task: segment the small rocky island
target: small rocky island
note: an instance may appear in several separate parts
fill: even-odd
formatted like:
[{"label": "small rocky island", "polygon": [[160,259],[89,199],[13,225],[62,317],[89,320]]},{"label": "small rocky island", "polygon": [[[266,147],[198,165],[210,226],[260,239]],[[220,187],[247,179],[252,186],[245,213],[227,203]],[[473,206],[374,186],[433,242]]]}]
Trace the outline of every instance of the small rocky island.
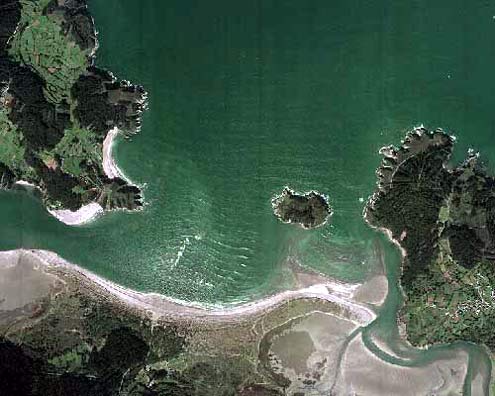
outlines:
[{"label": "small rocky island", "polygon": [[301,225],[304,229],[312,229],[324,225],[332,214],[332,210],[325,196],[315,191],[311,191],[303,194],[299,194],[287,187],[280,194],[272,199],[272,206],[275,214],[283,223],[293,223]]},{"label": "small rocky island", "polygon": [[146,94],[143,88],[118,79],[109,72],[95,67],[95,55],[98,44],[94,22],[87,8],[86,0],[0,0],[0,189],[10,189],[20,183],[33,185],[40,190],[43,203],[50,209],[66,209],[75,211],[86,205],[96,203],[104,209],[123,208],[133,210],[142,206],[141,190],[122,177],[105,172],[102,163],[104,142],[111,129],[116,129],[126,137],[139,131],[141,115],[146,105]]}]

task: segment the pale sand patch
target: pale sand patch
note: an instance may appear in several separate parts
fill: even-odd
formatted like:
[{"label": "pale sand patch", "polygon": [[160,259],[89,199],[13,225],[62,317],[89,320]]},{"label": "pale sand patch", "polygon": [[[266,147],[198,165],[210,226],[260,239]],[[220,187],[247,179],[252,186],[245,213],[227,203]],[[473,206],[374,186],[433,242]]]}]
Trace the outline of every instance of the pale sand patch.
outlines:
[{"label": "pale sand patch", "polygon": [[311,367],[308,363],[309,357],[316,352],[315,346],[308,332],[292,330],[282,336],[277,338],[273,343],[270,352],[276,355],[280,361],[281,366],[286,370],[293,372],[292,377],[302,376],[311,370]]},{"label": "pale sand patch", "polygon": [[[345,293],[343,283],[333,285],[331,281],[323,284],[309,286],[302,289],[286,291],[252,302],[226,306],[210,304],[210,305],[186,302],[154,293],[142,293],[128,289],[98,276],[91,272],[64,260],[55,253],[41,250],[21,250],[25,254],[38,259],[41,264],[50,267],[60,268],[70,273],[85,277],[104,289],[110,294],[132,306],[148,311],[157,319],[164,316],[182,318],[194,318],[217,319],[235,321],[247,316],[254,315],[279,306],[289,300],[305,298],[314,298],[329,301],[341,305],[351,312],[350,319],[361,326],[365,326],[376,318],[375,312],[367,307],[357,303],[347,297],[349,293]],[[7,253],[0,253],[0,261],[2,256]]]},{"label": "pale sand patch", "polygon": [[[358,328],[357,324],[342,317],[327,313],[316,311],[303,316],[296,318],[281,327],[279,334],[274,334],[270,340],[271,346],[269,350],[271,367],[275,372],[280,373],[292,383],[286,390],[287,394],[293,394],[303,390],[308,395],[328,395],[337,375],[340,357],[345,348],[345,344],[352,332]],[[315,382],[309,386],[307,381]]]},{"label": "pale sand patch", "polygon": [[[371,340],[380,350],[384,352],[388,355],[394,358],[404,361],[412,361],[413,358],[407,356],[407,348],[403,345],[398,346],[402,350],[398,353],[393,350],[386,341],[372,333],[371,336]],[[406,339],[404,344],[409,345],[409,341],[408,343]],[[425,349],[424,347],[420,349]],[[405,352],[401,354],[400,352]],[[416,348],[420,347],[413,347]]]},{"label": "pale sand patch", "polygon": [[36,188],[38,187],[33,184],[23,180],[20,180],[15,183],[17,185],[18,185],[30,187],[35,188]]},{"label": "pale sand patch", "polygon": [[102,207],[98,203],[94,202],[81,207],[78,211],[65,210],[49,210],[50,213],[60,221],[67,225],[81,225],[89,222],[94,220],[101,215],[104,211]]},{"label": "pale sand patch", "polygon": [[362,285],[355,291],[354,298],[357,302],[366,303],[374,305],[382,305],[387,297],[388,291],[388,281],[385,275],[379,275],[373,277],[367,281]]},{"label": "pale sand patch", "polygon": [[455,356],[449,359],[440,359],[419,367],[402,367],[390,364],[380,359],[367,350],[363,342],[361,333],[350,342],[344,355],[338,379],[334,391],[337,395],[360,394],[371,396],[412,396],[423,395],[450,396],[463,394],[463,384],[467,371],[469,355],[461,350],[457,351]]},{"label": "pale sand patch", "polygon": [[485,392],[483,387],[484,383],[484,378],[482,374],[478,373],[474,378],[471,383],[471,396],[485,396]]},{"label": "pale sand patch", "polygon": [[103,168],[104,172],[110,179],[115,178],[120,178],[125,179],[123,172],[117,166],[112,154],[115,139],[118,135],[119,131],[117,127],[115,127],[109,131],[103,143]]},{"label": "pale sand patch", "polygon": [[[72,211],[67,209],[55,210],[48,210],[49,213],[60,221],[67,225],[71,225],[71,226],[84,224],[94,220],[105,211],[103,209],[98,203],[94,202],[81,207],[81,208],[76,211]],[[33,184],[26,181],[20,180],[15,183],[15,185],[36,189],[39,188]]]},{"label": "pale sand patch", "polygon": [[12,311],[16,309],[21,308],[49,294],[50,291],[57,281],[56,277],[43,271],[40,262],[30,255],[26,255],[19,251],[11,252],[1,253],[0,258],[0,311]]},{"label": "pale sand patch", "polygon": [[337,372],[339,365],[339,358],[345,346],[345,343],[352,332],[358,328],[356,324],[344,319],[333,315],[321,313],[316,313],[311,315],[303,322],[295,326],[294,329],[299,331],[306,330],[311,337],[317,350],[312,354],[308,360],[308,366],[315,370],[321,362],[324,362],[324,367],[323,374],[318,382],[317,389],[320,394],[328,394],[337,376]]}]

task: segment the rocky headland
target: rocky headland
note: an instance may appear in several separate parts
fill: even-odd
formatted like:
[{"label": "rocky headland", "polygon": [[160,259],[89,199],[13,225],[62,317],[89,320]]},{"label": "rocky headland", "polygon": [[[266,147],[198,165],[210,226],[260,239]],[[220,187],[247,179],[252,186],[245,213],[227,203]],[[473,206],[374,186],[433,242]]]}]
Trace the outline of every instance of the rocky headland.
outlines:
[{"label": "rocky headland", "polygon": [[378,182],[376,191],[367,203],[364,215],[367,222],[372,226],[386,231],[394,242],[402,248],[404,258],[401,282],[406,299],[400,315],[410,342],[419,346],[463,340],[485,344],[493,351],[495,347],[495,338],[492,330],[495,323],[495,179],[489,175],[478,154],[470,150],[465,161],[455,167],[449,163],[455,142],[454,138],[442,130],[429,131],[420,126],[407,134],[400,147],[389,146],[381,149],[383,160],[377,171]]},{"label": "rocky headland", "polygon": [[95,66],[95,56],[98,43],[94,23],[84,0],[0,0],[0,187],[8,190],[20,182],[32,184],[41,190],[41,197],[48,209],[76,211],[85,206],[96,203],[105,210],[121,208],[132,210],[142,207],[142,190],[124,178],[105,174],[102,164],[103,143],[110,130],[116,128],[126,137],[139,131],[142,111],[146,108],[146,93],[142,87],[118,79],[109,72]]}]

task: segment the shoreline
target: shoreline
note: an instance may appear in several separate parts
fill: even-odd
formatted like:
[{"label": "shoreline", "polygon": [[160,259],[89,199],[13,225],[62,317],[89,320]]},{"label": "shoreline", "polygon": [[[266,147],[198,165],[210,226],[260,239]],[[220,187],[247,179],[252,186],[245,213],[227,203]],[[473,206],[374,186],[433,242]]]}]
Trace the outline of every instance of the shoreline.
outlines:
[{"label": "shoreline", "polygon": [[82,225],[90,222],[101,216],[104,212],[102,206],[95,202],[93,202],[82,207],[76,211],[72,211],[67,209],[55,210],[48,210],[50,214],[66,225],[71,226]]},{"label": "shoreline", "polygon": [[[320,192],[316,190],[311,190],[307,192],[301,193],[293,189],[286,185],[280,194],[276,194],[272,197],[271,202],[272,209],[274,214],[282,223],[287,224],[295,224],[306,230],[316,229],[325,226],[330,220],[334,213],[333,209],[330,204],[330,200],[329,196]],[[283,198],[286,193],[306,198],[310,197],[313,194],[323,199],[329,210],[324,222],[313,227],[306,227],[304,224],[291,221],[290,219],[287,221],[284,220],[277,205],[277,201]]]},{"label": "shoreline", "polygon": [[[72,211],[68,209],[52,210],[49,209],[48,212],[64,224],[70,226],[80,226],[91,222],[103,215],[105,211],[101,205],[96,202],[92,202],[75,211]],[[102,160],[103,170],[106,176],[111,179],[116,178],[120,178],[131,184],[131,182],[117,165],[113,157],[112,153],[116,138],[120,132],[118,128],[114,126],[107,134],[103,142],[102,151]]]},{"label": "shoreline", "polygon": [[107,134],[103,142],[103,170],[106,176],[111,179],[114,178],[121,178],[129,182],[122,171],[117,165],[113,157],[112,153],[116,138],[120,132],[118,128],[114,126]]},{"label": "shoreline", "polygon": [[360,303],[354,300],[354,295],[362,284],[347,284],[340,282],[328,280],[327,282],[315,284],[293,290],[289,290],[267,296],[251,302],[226,305],[214,304],[194,303],[172,298],[161,294],[139,292],[119,285],[77,265],[69,262],[52,252],[44,250],[17,249],[12,251],[0,252],[0,258],[4,255],[11,257],[14,253],[30,255],[48,268],[61,269],[73,274],[84,277],[107,292],[120,301],[132,307],[151,313],[154,320],[164,317],[174,319],[200,319],[226,321],[236,321],[260,314],[278,307],[286,302],[301,299],[311,298],[323,300],[336,304],[348,310],[353,318],[349,319],[361,326],[365,326],[375,320],[378,315],[366,304]]}]

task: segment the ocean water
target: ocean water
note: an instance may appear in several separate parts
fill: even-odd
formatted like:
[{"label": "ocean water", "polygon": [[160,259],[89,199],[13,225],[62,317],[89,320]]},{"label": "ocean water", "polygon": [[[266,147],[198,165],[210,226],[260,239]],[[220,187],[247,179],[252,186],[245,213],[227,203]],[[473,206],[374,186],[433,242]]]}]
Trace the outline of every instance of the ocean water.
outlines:
[{"label": "ocean water", "polygon": [[[490,370],[490,361],[482,348],[463,343],[424,351],[413,349],[399,339],[395,318],[402,298],[398,285],[400,257],[394,246],[363,222],[361,210],[375,186],[375,170],[380,161],[379,147],[399,142],[408,130],[423,123],[428,128],[442,127],[458,137],[454,161],[462,160],[468,148],[480,149],[491,170],[495,172],[495,78],[495,3],[477,0],[399,1],[315,0],[311,1],[279,0],[230,1],[226,0],[88,0],[101,36],[97,64],[125,79],[143,85],[149,94],[149,110],[144,115],[142,132],[130,141],[119,141],[115,150],[117,162],[131,180],[145,187],[146,209],[137,213],[110,212],[89,225],[69,228],[50,216],[34,196],[21,192],[0,192],[0,249],[37,248],[53,250],[63,257],[109,279],[138,290],[158,292],[182,300],[222,305],[256,298],[291,286],[291,262],[344,280],[359,281],[381,268],[375,247],[382,249],[391,290],[378,319],[364,330],[366,345],[388,362],[404,365],[420,365],[462,349],[470,352],[470,372]],[[273,216],[270,199],[287,185],[298,191],[318,190],[328,195],[335,213],[330,224],[309,232],[280,222]],[[373,337],[383,338],[399,358],[393,358],[373,345]]]},{"label": "ocean water", "polygon": [[[379,266],[372,249],[379,235],[364,224],[362,217],[363,204],[374,189],[379,147],[400,141],[406,131],[419,124],[447,129],[457,136],[456,161],[471,147],[480,149],[490,165],[495,158],[494,68],[495,64],[495,6],[488,1],[457,0],[392,2],[388,1],[318,0],[307,2],[291,0],[215,1],[179,0],[89,0],[100,37],[97,65],[113,71],[117,76],[143,85],[149,94],[149,110],[144,115],[142,132],[130,141],[119,141],[114,151],[119,165],[131,180],[145,187],[146,208],[138,213],[113,212],[84,227],[67,227],[50,216],[36,199],[25,193],[0,192],[0,249],[39,248],[53,250],[65,258],[110,279],[135,289],[159,292],[183,300],[220,304],[250,300],[291,285],[291,261],[350,282],[362,280]],[[270,200],[287,185],[299,191],[318,190],[328,195],[335,213],[329,226],[308,231],[279,222],[273,215]],[[380,239],[387,249],[395,249]]]}]

